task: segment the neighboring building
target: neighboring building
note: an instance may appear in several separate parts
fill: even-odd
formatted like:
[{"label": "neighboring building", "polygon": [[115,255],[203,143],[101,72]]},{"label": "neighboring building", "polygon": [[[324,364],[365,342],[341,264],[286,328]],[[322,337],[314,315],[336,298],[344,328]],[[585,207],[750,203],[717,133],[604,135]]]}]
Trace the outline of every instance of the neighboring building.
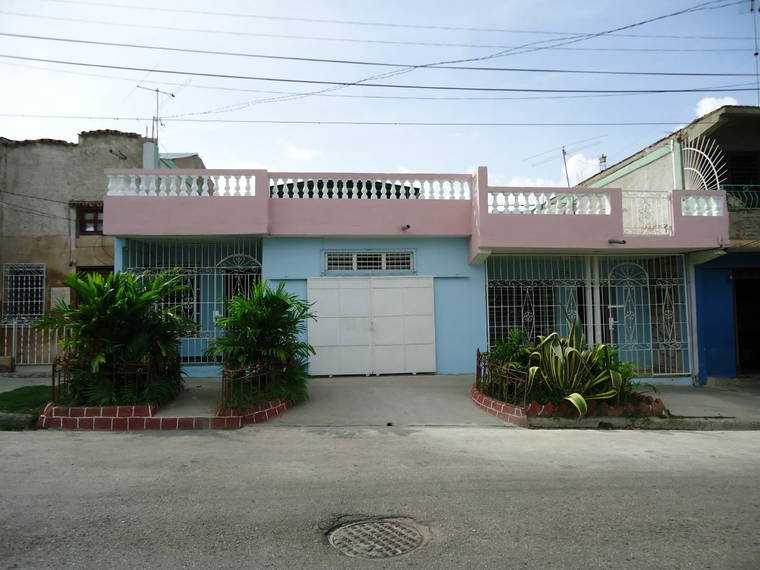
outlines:
[{"label": "neighboring building", "polygon": [[[182,267],[189,288],[182,297],[188,316],[199,324],[199,335],[182,341],[184,367],[189,376],[217,374],[219,362],[204,355],[210,340],[219,334],[215,319],[224,314],[226,300],[263,278],[313,302],[318,319],[308,324],[308,340],[318,352],[309,365],[311,374],[472,373],[476,348],[485,349],[516,327],[535,335],[565,329],[568,319],[579,321],[591,342],[611,342],[647,376],[689,376],[693,373],[687,255],[722,248],[728,242],[728,222],[723,191],[667,191],[652,198],[637,190],[490,187],[486,169],[482,167],[474,174],[299,173],[258,170],[107,170],[108,191],[104,201],[104,233],[115,237],[116,269]],[[649,212],[669,224],[652,232]]]},{"label": "neighboring building", "polygon": [[[71,291],[60,283],[71,272],[109,272],[113,270],[113,238],[103,234],[103,199],[106,191],[102,170],[113,167],[134,168],[159,165],[155,142],[137,134],[110,130],[81,132],[77,143],[46,139],[17,141],[0,138],[0,297],[0,326],[0,348],[1,354],[10,354],[12,347],[22,341],[29,347],[16,350],[20,362],[48,363],[54,351],[47,345],[32,359],[30,355],[36,351],[27,326],[10,328],[9,323],[28,323],[50,309],[58,299],[71,300]],[[165,160],[160,166],[168,168],[175,163],[197,168],[205,167],[197,155],[185,153]]]},{"label": "neighboring building", "polygon": [[[639,205],[669,199],[671,189],[726,190],[730,221],[729,240],[720,248],[689,255],[690,279],[693,283],[692,293],[696,300],[695,331],[698,361],[693,367],[702,383],[711,378],[730,378],[757,374],[760,370],[760,306],[754,296],[760,288],[760,107],[724,106],[706,115],[633,155],[582,182],[580,186],[591,188],[615,187],[645,191],[649,199],[629,204],[627,211],[632,212]],[[665,232],[671,223],[669,218],[660,219],[653,208],[649,214],[638,211],[638,215],[647,215],[652,233]]]}]

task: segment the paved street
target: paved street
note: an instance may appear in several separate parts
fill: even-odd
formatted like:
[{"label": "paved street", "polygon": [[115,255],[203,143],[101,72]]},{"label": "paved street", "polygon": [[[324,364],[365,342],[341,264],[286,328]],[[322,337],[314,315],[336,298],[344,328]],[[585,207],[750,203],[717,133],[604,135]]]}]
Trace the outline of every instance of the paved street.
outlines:
[{"label": "paved street", "polygon": [[[309,428],[263,425],[230,432],[145,433],[60,432],[0,432],[0,568],[76,567],[81,568],[187,567],[194,568],[505,568],[509,567],[634,568],[753,568],[760,559],[760,488],[760,439],[755,432],[541,431],[478,427],[372,428]],[[323,533],[344,515],[409,516],[430,527],[431,542],[407,556],[378,562],[347,558],[328,546]]]}]

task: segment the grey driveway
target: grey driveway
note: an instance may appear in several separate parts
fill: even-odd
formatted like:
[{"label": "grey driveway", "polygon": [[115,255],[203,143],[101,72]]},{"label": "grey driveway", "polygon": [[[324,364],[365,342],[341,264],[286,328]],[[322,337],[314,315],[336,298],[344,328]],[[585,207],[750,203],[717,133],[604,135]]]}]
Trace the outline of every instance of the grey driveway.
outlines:
[{"label": "grey driveway", "polygon": [[312,378],[309,382],[310,400],[293,408],[283,415],[264,424],[274,426],[386,426],[390,423],[394,426],[497,426],[514,427],[478,409],[470,399],[470,391],[473,381],[473,375],[412,375],[406,376]]}]

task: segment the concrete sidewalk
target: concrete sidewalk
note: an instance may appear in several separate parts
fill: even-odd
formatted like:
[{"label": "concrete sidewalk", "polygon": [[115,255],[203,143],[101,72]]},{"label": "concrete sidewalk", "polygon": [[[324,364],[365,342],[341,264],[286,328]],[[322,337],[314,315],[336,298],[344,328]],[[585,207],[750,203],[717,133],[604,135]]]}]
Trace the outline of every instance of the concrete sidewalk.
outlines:
[{"label": "concrete sidewalk", "polygon": [[752,387],[730,387],[661,385],[657,396],[661,398],[671,413],[676,416],[704,418],[733,418],[738,420],[760,422],[760,386]]}]

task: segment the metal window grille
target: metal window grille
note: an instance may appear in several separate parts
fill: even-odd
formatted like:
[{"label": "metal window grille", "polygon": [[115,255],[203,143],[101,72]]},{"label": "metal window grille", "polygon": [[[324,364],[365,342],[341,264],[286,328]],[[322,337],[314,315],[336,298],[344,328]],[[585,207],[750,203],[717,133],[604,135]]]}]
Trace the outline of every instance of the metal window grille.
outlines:
[{"label": "metal window grille", "polygon": [[44,313],[45,301],[46,265],[34,263],[30,264],[15,264],[9,263],[3,265],[3,275],[4,297],[2,307],[3,319],[33,320]]},{"label": "metal window grille", "polygon": [[583,328],[590,343],[608,343],[618,348],[621,359],[634,362],[640,373],[647,375],[681,375],[690,373],[688,334],[688,309],[682,256],[650,257],[589,256],[541,257],[512,256],[493,256],[487,261],[489,341],[492,345],[505,337],[510,329],[520,328],[533,337],[555,331],[566,332],[568,321],[575,321]]},{"label": "metal window grille", "polygon": [[128,240],[124,250],[124,268],[135,271],[154,270],[177,268],[183,273],[188,288],[175,298],[167,300],[167,305],[182,305],[182,311],[199,325],[197,336],[181,339],[181,358],[184,363],[217,364],[220,359],[204,356],[212,339],[220,337],[221,331],[217,324],[217,319],[225,314],[227,304],[232,297],[247,294],[253,284],[261,281],[261,240],[257,238],[250,239],[185,241],[181,240]]},{"label": "metal window grille", "polygon": [[325,267],[328,272],[353,272],[410,271],[414,270],[413,253],[409,251],[396,251],[392,252],[326,252],[325,257]]}]

